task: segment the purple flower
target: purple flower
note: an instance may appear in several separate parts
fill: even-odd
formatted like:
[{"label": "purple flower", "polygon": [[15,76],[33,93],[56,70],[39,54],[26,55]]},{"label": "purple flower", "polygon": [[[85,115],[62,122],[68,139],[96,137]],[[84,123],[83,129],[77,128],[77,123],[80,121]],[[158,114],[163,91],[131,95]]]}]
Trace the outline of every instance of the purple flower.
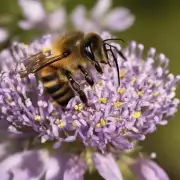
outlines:
[{"label": "purple flower", "polygon": [[38,0],[37,1],[31,0],[19,0],[19,6],[21,7],[23,15],[24,15],[24,20],[20,20],[19,22],[19,26],[23,29],[25,30],[35,28],[39,29],[45,32],[55,32],[59,31],[58,32],[63,30],[66,22],[66,12],[64,8],[60,8],[56,10],[49,14],[46,12],[44,8],[42,3]]},{"label": "purple flower", "polygon": [[153,180],[151,179],[156,180],[169,180],[169,178],[165,171],[157,164],[151,160],[150,159],[146,159],[142,158],[144,159],[138,159],[133,163],[135,164],[132,164],[131,168],[135,175],[137,176],[138,180]]},{"label": "purple flower", "polygon": [[[168,59],[162,54],[156,56],[154,47],[149,50],[145,59],[142,56],[144,46],[133,41],[125,48],[122,49],[118,43],[111,43],[122,51],[128,60],[126,62],[116,54],[118,60],[120,72],[120,87],[117,80],[117,72],[111,56],[110,60],[113,67],[103,66],[103,75],[97,74],[93,68],[89,70],[94,77],[95,83],[94,87],[92,88],[86,84],[82,77],[78,77],[89,102],[89,108],[83,105],[78,96],[71,99],[64,112],[59,106],[52,105],[51,98],[44,94],[43,84],[37,80],[34,74],[30,74],[27,78],[20,78],[19,73],[15,69],[17,60],[20,64],[17,69],[23,68],[23,60],[29,56],[34,54],[47,48],[51,48],[51,36],[44,36],[43,38],[32,43],[28,47],[20,43],[16,43],[11,51],[5,50],[1,55],[1,70],[0,97],[0,103],[1,121],[6,120],[9,124],[9,132],[22,136],[33,138],[36,148],[39,144],[44,147],[51,147],[50,142],[55,150],[49,152],[47,148],[43,148],[40,150],[32,150],[25,152],[23,156],[19,154],[14,155],[3,161],[0,167],[5,168],[2,173],[7,176],[7,172],[12,176],[17,176],[23,173],[24,178],[31,177],[52,177],[59,177],[63,176],[66,179],[82,179],[86,169],[93,163],[100,174],[104,179],[112,179],[109,177],[114,177],[114,179],[122,179],[122,175],[119,171],[112,154],[116,154],[120,151],[129,150],[133,148],[135,144],[133,142],[137,140],[144,140],[146,135],[155,131],[158,125],[163,125],[167,124],[169,118],[173,117],[176,111],[179,103],[179,99],[175,98],[176,83],[180,80],[180,76],[175,76],[168,71]],[[35,174],[31,176],[29,170],[22,171],[23,167],[22,162],[26,155],[31,159],[32,156],[40,158],[45,152],[47,158],[42,158],[42,170],[32,170]],[[101,34],[103,39],[111,37],[108,33]],[[87,150],[90,150],[90,157],[87,159]],[[58,169],[52,168],[54,164],[58,164]],[[52,159],[53,164],[48,166]],[[100,150],[103,155],[96,152]],[[35,157],[34,162],[39,161]],[[13,158],[18,159],[17,163]],[[64,161],[66,164],[64,168]],[[41,166],[37,165],[40,169]]]},{"label": "purple flower", "polygon": [[[144,62],[142,60],[143,46],[132,42],[122,50],[127,58],[127,62],[118,57],[120,72],[121,83],[118,87],[117,76],[115,67],[104,66],[104,75],[97,74],[93,68],[90,73],[94,76],[96,82],[93,88],[89,86],[81,79],[82,85],[85,83],[84,90],[88,98],[90,107],[85,107],[81,102],[78,97],[73,98],[67,106],[67,109],[64,113],[59,106],[55,106],[51,103],[51,99],[44,94],[43,84],[37,81],[35,75],[31,74],[26,78],[22,79],[18,73],[12,71],[2,74],[2,80],[0,86],[0,94],[1,118],[7,120],[10,124],[9,129],[18,132],[26,132],[38,134],[42,141],[51,140],[60,142],[73,141],[80,139],[85,146],[90,146],[98,148],[102,151],[106,151],[107,146],[123,149],[131,149],[133,146],[132,140],[143,140],[146,134],[155,131],[158,125],[166,125],[169,117],[172,117],[177,110],[179,99],[175,98],[175,93],[176,83],[180,80],[180,76],[175,76],[168,71],[168,59],[162,54],[156,56],[158,64],[157,66],[154,65],[155,61],[155,49],[150,49]],[[23,60],[22,55],[26,57],[32,54],[50,44],[51,36],[45,36],[40,41],[30,45],[28,49],[19,44],[19,50],[13,53],[14,58]],[[4,69],[10,68],[9,64],[13,67],[15,67],[10,56],[7,60],[1,63],[7,63],[1,66]],[[8,56],[8,52],[5,52],[6,56]],[[120,47],[117,43],[116,46]]]},{"label": "purple flower", "polygon": [[[83,180],[85,172],[87,168],[88,163],[83,160],[81,156],[70,154],[64,154],[56,150],[50,154],[45,148],[40,150],[35,150],[21,151],[3,159],[0,164],[0,175],[2,180],[7,180],[11,179],[16,180],[20,179],[31,180],[35,179],[39,180],[43,179],[48,180]],[[169,180],[168,176],[163,169],[154,162],[148,159],[135,159],[130,166],[131,170],[138,180]],[[106,180],[123,180],[123,177],[117,164],[115,159],[111,154],[107,154],[103,155],[99,153],[93,153],[91,158],[94,165],[96,169],[102,177]],[[124,164],[127,162],[123,162]]]},{"label": "purple flower", "polygon": [[74,27],[77,29],[83,30],[84,32],[88,32],[93,31],[100,32],[101,30],[118,31],[123,31],[130,27],[133,23],[135,18],[130,12],[129,10],[123,7],[120,7],[110,10],[111,4],[112,6],[112,1],[110,0],[98,0],[95,5],[93,8],[92,8],[89,19],[87,14],[86,9],[83,5],[78,5],[74,10],[71,15],[71,17]]},{"label": "purple flower", "polygon": [[49,155],[47,151],[43,150],[32,150],[30,151],[26,151],[18,153],[15,154],[7,158],[3,161],[0,164],[0,171],[1,179],[4,180],[8,180],[11,175],[13,180],[24,179],[24,180],[41,179],[44,177],[47,180],[60,180],[58,179],[67,180],[71,179],[74,180],[79,180],[83,179],[83,174],[84,176],[86,166],[84,162],[79,160],[79,157],[75,156],[65,155],[61,156],[55,153],[50,156]]},{"label": "purple flower", "polygon": [[[48,14],[45,10],[42,3],[38,0],[37,1],[31,0],[19,0],[19,6],[21,7],[23,15],[24,15],[24,19],[19,21],[19,25],[22,29],[26,30],[35,28],[44,32],[60,32],[66,29],[66,25],[71,24],[73,28],[86,32],[89,31],[99,32],[106,29],[106,30],[119,31],[123,31],[130,27],[133,23],[135,18],[128,9],[121,7],[120,9],[119,7],[110,11],[111,4],[111,0],[98,0],[94,7],[88,12],[83,5],[79,5],[74,9],[70,15],[70,20],[67,15],[66,10],[63,6],[56,9]],[[88,19],[87,15],[89,12],[91,15]]]}]

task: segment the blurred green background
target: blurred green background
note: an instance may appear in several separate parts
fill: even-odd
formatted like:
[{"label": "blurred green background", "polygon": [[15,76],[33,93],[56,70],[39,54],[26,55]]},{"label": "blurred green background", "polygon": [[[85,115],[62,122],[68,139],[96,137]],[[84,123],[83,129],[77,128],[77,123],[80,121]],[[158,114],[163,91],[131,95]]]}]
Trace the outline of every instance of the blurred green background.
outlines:
[{"label": "blurred green background", "polygon": [[[164,0],[165,1],[149,0],[121,0],[121,2],[115,1],[114,5],[122,5],[129,8],[136,17],[136,20],[133,26],[125,32],[121,33],[120,36],[125,39],[129,40],[133,39],[145,45],[145,48],[154,47],[156,48],[157,52],[163,52],[170,60],[170,70],[175,74],[180,74],[180,10],[180,1]],[[180,180],[180,154],[179,156],[180,150],[180,110],[171,121],[170,120],[167,126],[159,127],[155,133],[148,135],[146,139],[142,144],[145,152],[157,152],[157,162],[167,171],[170,176],[172,180]],[[179,98],[180,96],[180,87],[177,92]]]},{"label": "blurred green background", "polygon": [[[180,74],[180,1],[170,0],[159,1],[155,0],[113,0],[113,7],[122,6],[129,8],[136,18],[133,26],[124,32],[119,33],[118,36],[125,40],[127,42],[131,40],[135,40],[140,43],[144,44],[146,50],[150,47],[155,47],[159,53],[162,52],[170,59],[170,70],[175,74]],[[142,142],[143,150],[149,154],[152,152],[157,152],[157,162],[167,171],[170,176],[172,180],[180,180],[180,155],[179,157],[180,149],[180,110],[173,119],[169,121],[168,125],[163,127],[159,127],[156,132],[147,136],[146,140]],[[12,37],[16,36],[20,36],[22,41],[27,41],[32,40],[35,36],[40,33],[34,30],[27,31],[23,31],[18,28],[17,22],[22,16],[20,9],[17,4],[16,0],[1,0],[0,13],[0,25],[9,29],[10,33],[10,38],[4,43],[0,45],[0,48],[3,48],[9,45]],[[66,0],[62,1],[54,0],[41,0],[46,6],[50,1],[52,6],[54,2],[55,3],[61,5],[62,3],[66,7],[69,13],[77,4],[85,4],[89,9],[93,6],[96,1],[94,0]],[[180,98],[180,87],[177,93]]]}]

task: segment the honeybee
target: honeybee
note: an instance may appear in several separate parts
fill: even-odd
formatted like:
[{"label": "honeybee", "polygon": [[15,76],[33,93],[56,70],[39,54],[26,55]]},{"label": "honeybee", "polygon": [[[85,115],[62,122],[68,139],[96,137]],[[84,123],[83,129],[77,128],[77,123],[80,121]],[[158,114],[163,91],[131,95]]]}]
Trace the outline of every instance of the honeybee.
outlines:
[{"label": "honeybee", "polygon": [[73,78],[76,73],[82,73],[86,81],[90,86],[94,86],[94,82],[92,77],[88,70],[90,66],[94,67],[98,73],[102,74],[103,70],[100,64],[102,63],[107,64],[111,66],[109,60],[109,54],[111,53],[112,56],[116,65],[118,76],[118,82],[120,83],[119,75],[119,71],[117,59],[114,53],[113,48],[125,61],[126,59],[121,51],[120,51],[114,46],[108,43],[109,40],[122,40],[120,39],[109,39],[103,40],[99,35],[95,33],[91,33],[85,34],[82,32],[79,31],[75,32],[71,32],[61,36],[55,39],[52,43],[51,53],[48,55],[42,52],[40,52],[28,58],[24,61],[25,69],[27,70],[19,72],[23,78],[24,77],[31,73],[39,72],[41,81],[43,82],[45,89],[57,103],[63,107],[66,107],[71,98],[78,94],[82,102],[86,105],[88,105],[88,101],[86,95],[80,87],[79,83]]}]

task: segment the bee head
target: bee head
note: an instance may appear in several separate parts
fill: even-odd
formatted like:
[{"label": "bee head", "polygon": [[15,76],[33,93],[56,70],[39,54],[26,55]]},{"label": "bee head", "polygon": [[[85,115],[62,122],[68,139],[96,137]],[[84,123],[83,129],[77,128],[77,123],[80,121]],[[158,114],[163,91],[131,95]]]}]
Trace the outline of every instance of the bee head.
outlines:
[{"label": "bee head", "polygon": [[108,64],[109,62],[104,50],[105,50],[104,47],[103,41],[100,36],[94,33],[90,33],[86,35],[85,34],[83,41],[82,39],[81,48],[82,54],[91,61],[91,62],[95,67],[98,72],[103,73],[100,71],[102,71],[100,66],[99,63],[101,63]]}]

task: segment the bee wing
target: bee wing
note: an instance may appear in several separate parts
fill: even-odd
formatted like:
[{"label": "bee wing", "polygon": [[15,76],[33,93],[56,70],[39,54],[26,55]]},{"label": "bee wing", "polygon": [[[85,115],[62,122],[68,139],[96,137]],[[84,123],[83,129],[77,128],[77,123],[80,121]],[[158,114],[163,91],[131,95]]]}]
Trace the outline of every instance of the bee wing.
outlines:
[{"label": "bee wing", "polygon": [[19,72],[22,78],[23,77],[24,77],[31,73],[34,73],[47,66],[51,64],[68,56],[70,54],[66,52],[61,55],[55,56],[49,56],[49,57],[44,54],[42,53],[44,52],[40,52],[30,57],[23,61],[23,65],[25,66],[25,70]]}]

